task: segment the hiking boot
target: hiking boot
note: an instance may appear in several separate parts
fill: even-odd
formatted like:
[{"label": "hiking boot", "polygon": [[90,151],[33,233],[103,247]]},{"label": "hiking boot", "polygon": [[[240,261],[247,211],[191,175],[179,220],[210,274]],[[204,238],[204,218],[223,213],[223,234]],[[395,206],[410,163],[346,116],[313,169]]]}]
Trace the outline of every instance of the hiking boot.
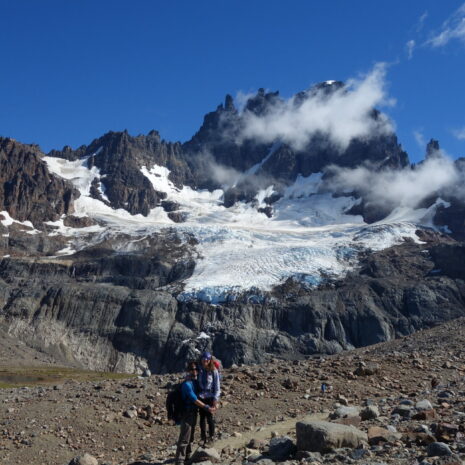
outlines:
[{"label": "hiking boot", "polygon": [[214,438],[210,436],[205,442],[205,446],[212,446],[214,442]]}]

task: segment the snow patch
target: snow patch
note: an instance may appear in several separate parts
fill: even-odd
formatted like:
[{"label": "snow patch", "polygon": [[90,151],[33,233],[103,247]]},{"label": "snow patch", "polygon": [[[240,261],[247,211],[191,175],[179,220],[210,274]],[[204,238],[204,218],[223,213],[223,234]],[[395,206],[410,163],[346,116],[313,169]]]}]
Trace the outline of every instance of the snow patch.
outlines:
[{"label": "snow patch", "polygon": [[[418,241],[415,231],[418,221],[425,218],[428,210],[397,210],[387,219],[373,225],[366,225],[361,217],[344,213],[360,201],[352,197],[336,197],[321,191],[321,173],[305,177],[299,175],[294,184],[284,190],[282,198],[273,204],[273,214],[271,218],[257,212],[256,206],[242,202],[226,209],[222,202],[223,191],[198,191],[186,186],[178,189],[169,178],[170,171],[163,166],[142,167],[141,171],[157,191],[166,192],[168,200],[179,203],[179,211],[188,214],[185,223],[173,223],[161,207],[154,208],[147,217],[129,214],[125,209],[114,209],[89,195],[91,181],[100,175],[97,169],[87,169],[85,159],[74,162],[46,157],[55,173],[72,181],[80,190],[82,195],[75,203],[75,215],[96,218],[103,225],[84,228],[66,228],[62,219],[51,224],[57,228],[52,234],[61,234],[70,238],[68,246],[60,251],[60,255],[70,254],[122,233],[134,237],[118,247],[120,252],[129,252],[140,247],[140,241],[168,228],[177,232],[180,237],[195,237],[198,242],[196,246],[197,259],[193,275],[184,281],[184,291],[177,296],[179,300],[199,299],[213,304],[233,300],[246,291],[251,302],[261,302],[265,292],[288,279],[295,279],[309,286],[317,286],[329,280],[342,277],[358,265],[358,253],[366,249],[379,250],[402,242],[407,238]],[[272,185],[258,193],[255,199],[259,208],[265,205],[264,199],[274,192]]]},{"label": "snow patch", "polygon": [[0,216],[3,216],[4,220],[0,220],[3,226],[8,227],[15,223],[18,224],[25,226],[31,229],[26,233],[32,234],[36,234],[40,233],[40,231],[34,228],[34,226],[32,222],[27,220],[22,222],[14,219],[11,217],[7,211],[0,211]]},{"label": "snow patch", "polygon": [[56,252],[57,255],[60,256],[67,255],[71,255],[75,253],[76,253],[76,249],[75,251],[69,244],[68,246]]}]

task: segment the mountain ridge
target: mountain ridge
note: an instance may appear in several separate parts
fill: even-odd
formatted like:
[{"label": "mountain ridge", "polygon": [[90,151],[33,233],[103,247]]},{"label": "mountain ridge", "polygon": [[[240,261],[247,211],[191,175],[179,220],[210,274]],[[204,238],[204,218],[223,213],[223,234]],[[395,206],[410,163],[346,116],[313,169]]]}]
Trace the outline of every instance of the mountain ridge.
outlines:
[{"label": "mountain ridge", "polygon": [[[227,364],[263,361],[273,354],[297,358],[320,352],[332,353],[401,336],[465,313],[463,278],[460,268],[465,230],[464,205],[459,187],[464,171],[463,161],[449,162],[435,140],[428,145],[425,163],[412,166],[384,116],[374,109],[366,110],[355,126],[357,136],[346,143],[330,132],[310,131],[297,145],[284,136],[272,138],[260,132],[262,123],[271,130],[283,114],[301,117],[306,105],[324,106],[349,93],[341,83],[325,83],[288,101],[262,89],[239,112],[230,96],[214,111],[206,115],[200,130],[186,144],[164,142],[156,131],[134,137],[124,132],[109,132],[85,146],[42,154],[37,146],[25,146],[10,139],[0,139],[0,159],[11,167],[4,171],[4,187],[26,169],[21,165],[24,152],[38,174],[33,182],[25,183],[29,190],[13,189],[14,197],[0,197],[0,286],[4,296],[0,301],[0,319],[9,333],[41,350],[92,368],[131,372],[175,370],[205,342]],[[434,171],[443,170],[446,183],[430,183]],[[373,132],[367,136],[359,130],[360,122]],[[13,204],[21,207],[24,213],[16,218]]]}]

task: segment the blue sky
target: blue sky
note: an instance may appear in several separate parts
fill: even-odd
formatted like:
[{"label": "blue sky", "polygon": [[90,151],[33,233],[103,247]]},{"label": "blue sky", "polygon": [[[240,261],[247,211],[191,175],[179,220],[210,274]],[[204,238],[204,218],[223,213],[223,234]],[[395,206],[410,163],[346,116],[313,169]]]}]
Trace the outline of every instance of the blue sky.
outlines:
[{"label": "blue sky", "polygon": [[395,101],[394,105],[380,106],[394,122],[399,139],[413,162],[423,158],[425,141],[435,137],[451,157],[465,156],[465,5],[462,0],[356,1],[319,2],[315,1],[210,1],[88,0],[0,0],[1,27],[0,32],[0,135],[39,145],[46,151],[68,144],[74,147],[87,143],[109,130],[128,129],[131,134],[147,133],[151,129],[159,130],[163,138],[173,141],[189,139],[199,127],[205,113],[216,108],[226,94],[250,93],[260,87],[280,91],[284,98],[327,79],[345,80],[369,74],[377,63],[387,63],[384,85],[387,100]]}]

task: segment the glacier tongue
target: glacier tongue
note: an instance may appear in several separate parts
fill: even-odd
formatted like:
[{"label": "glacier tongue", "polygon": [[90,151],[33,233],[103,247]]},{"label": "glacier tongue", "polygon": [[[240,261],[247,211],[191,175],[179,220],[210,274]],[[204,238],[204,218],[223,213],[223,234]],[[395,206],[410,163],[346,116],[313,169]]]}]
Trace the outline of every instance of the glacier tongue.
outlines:
[{"label": "glacier tongue", "polygon": [[[358,252],[365,249],[380,250],[401,242],[407,237],[417,241],[416,224],[410,221],[416,216],[410,211],[397,215],[390,220],[367,226],[359,216],[349,216],[344,213],[358,201],[350,197],[333,198],[330,193],[318,193],[322,175],[314,174],[306,178],[300,176],[293,185],[286,189],[282,198],[273,205],[274,215],[270,219],[250,204],[238,203],[227,209],[222,204],[222,191],[196,191],[189,187],[176,188],[168,178],[169,170],[160,166],[142,167],[141,171],[151,182],[156,190],[167,193],[167,199],[178,203],[182,212],[187,213],[187,222],[174,224],[161,207],[154,208],[148,216],[131,215],[125,210],[116,210],[89,196],[89,186],[93,179],[100,176],[97,169],[88,170],[83,160],[73,162],[46,157],[50,171],[72,181],[82,194],[75,202],[76,215],[98,219],[101,226],[86,229],[60,228],[60,233],[72,238],[68,248],[61,251],[61,255],[85,248],[89,243],[79,236],[93,232],[95,242],[109,234],[123,233],[138,237],[150,235],[167,228],[174,229],[182,236],[188,233],[198,240],[196,266],[192,276],[184,281],[184,292],[177,297],[182,300],[198,299],[214,303],[225,301],[244,291],[257,292],[257,300],[261,291],[267,291],[291,277],[311,285],[317,285],[329,277],[341,277],[356,266]],[[269,187],[256,196],[259,204],[273,189]]]}]

